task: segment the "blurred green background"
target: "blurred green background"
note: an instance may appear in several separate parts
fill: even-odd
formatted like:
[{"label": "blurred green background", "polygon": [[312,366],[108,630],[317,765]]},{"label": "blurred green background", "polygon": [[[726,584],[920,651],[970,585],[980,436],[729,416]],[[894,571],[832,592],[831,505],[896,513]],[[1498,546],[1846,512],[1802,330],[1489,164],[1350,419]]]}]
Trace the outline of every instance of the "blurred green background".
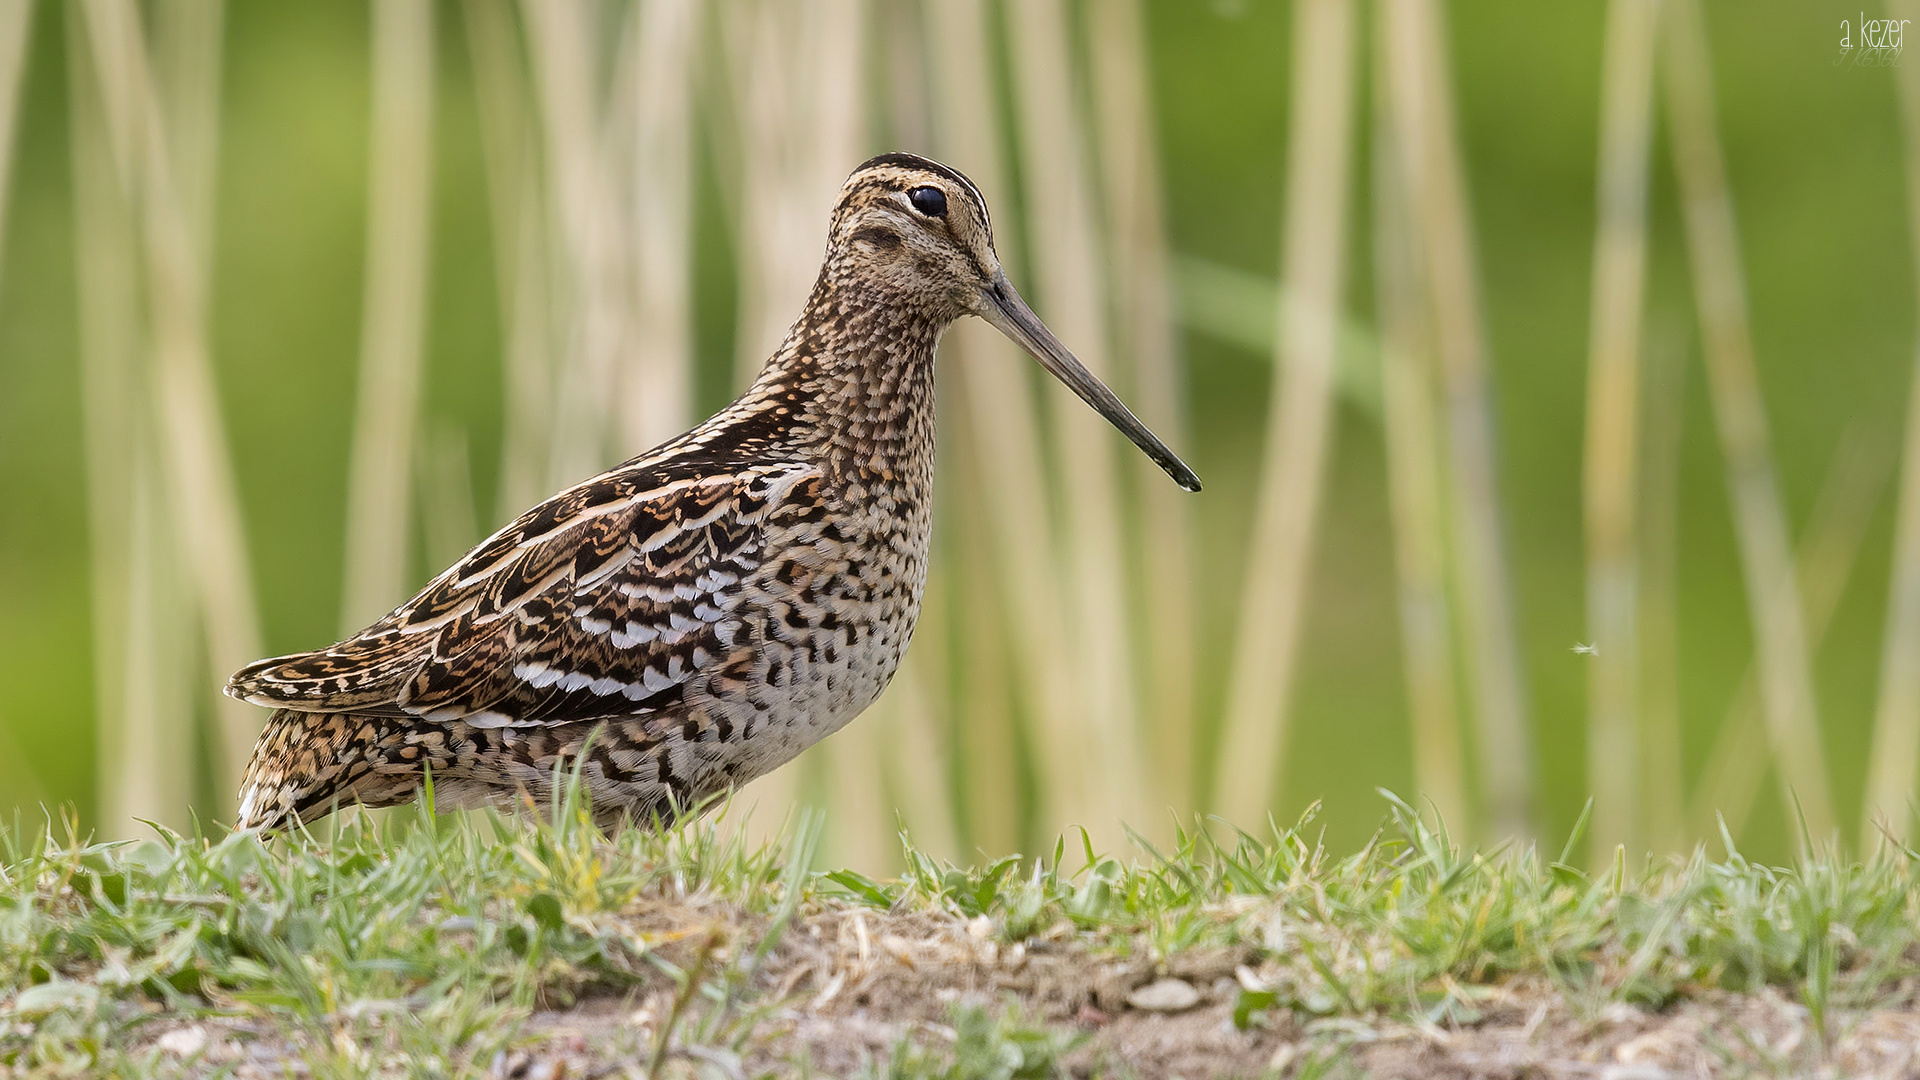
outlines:
[{"label": "blurred green background", "polygon": [[[267,651],[316,648],[336,637],[366,232],[371,27],[365,5],[237,2],[227,6],[210,342],[246,520]],[[1586,798],[1586,675],[1581,481],[1603,4],[1518,2],[1457,4],[1445,9],[1490,342],[1504,512],[1534,733],[1541,833],[1559,842]],[[1841,5],[1724,0],[1707,4],[1723,139],[1749,278],[1755,346],[1784,498],[1797,530],[1847,432],[1864,431],[1893,460],[1913,365],[1914,298],[1893,71],[1836,65]],[[73,802],[90,822],[98,805],[87,520],[64,24],[78,8],[42,3],[34,12],[0,287],[0,805]],[[1374,787],[1410,791],[1412,778],[1379,420],[1342,403],[1326,492],[1279,816],[1323,797],[1328,838],[1341,848],[1363,841],[1381,814]],[[1272,278],[1278,273],[1288,112],[1290,7],[1261,0],[1148,3],[1149,64],[1169,241],[1174,253]],[[465,432],[481,526],[490,529],[522,508],[494,505],[503,420],[500,329],[480,132],[460,6],[436,8],[436,88],[424,428]],[[1679,486],[1678,655],[1686,777],[1696,776],[1754,647],[1699,349],[1688,267],[1664,137],[1654,139],[1647,322],[1649,346],[1688,357]],[[1183,332],[1192,437],[1187,456],[1209,484],[1197,501],[1201,746],[1208,746],[1223,690],[1213,660],[1230,650],[1273,364],[1269,356],[1190,327]],[[1878,681],[1894,495],[1884,484],[1859,564],[1815,663],[1822,726],[1841,820],[1856,820]],[[702,166],[695,227],[701,411],[724,401],[734,356],[733,264],[722,190]],[[1365,138],[1358,139],[1346,307],[1365,322],[1373,305]],[[1778,859],[1792,850],[1786,815],[1769,784],[1742,839],[1750,853]],[[438,569],[418,554],[412,581]]]}]

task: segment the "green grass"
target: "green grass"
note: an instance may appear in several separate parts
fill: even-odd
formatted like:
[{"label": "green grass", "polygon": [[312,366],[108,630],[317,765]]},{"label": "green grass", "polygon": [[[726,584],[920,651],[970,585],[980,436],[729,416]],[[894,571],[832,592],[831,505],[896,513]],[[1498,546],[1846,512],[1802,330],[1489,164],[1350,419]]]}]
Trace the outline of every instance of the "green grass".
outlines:
[{"label": "green grass", "polygon": [[[1362,850],[1341,857],[1315,842],[1311,816],[1265,837],[1186,832],[1171,849],[1123,861],[1065,841],[1041,859],[1004,858],[981,867],[954,868],[907,848],[908,871],[897,881],[813,870],[820,822],[803,817],[782,846],[748,847],[715,817],[667,833],[627,830],[606,838],[576,800],[521,818],[403,814],[345,824],[325,839],[171,834],[140,843],[92,844],[57,829],[0,828],[0,1076],[149,1074],[183,1066],[155,1037],[188,1021],[210,1022],[300,1060],[313,1076],[484,1075],[530,1039],[529,1020],[589,998],[651,1003],[601,1053],[629,1061],[638,1075],[803,1075],[809,1070],[782,1041],[793,927],[835,912],[877,921],[950,917],[1004,948],[1043,942],[1092,958],[1164,961],[1186,952],[1232,949],[1244,957],[1232,1019],[1242,1027],[1321,1024],[1335,1039],[1342,1019],[1392,1017],[1443,1026],[1475,1023],[1488,987],[1523,981],[1552,987],[1583,1016],[1623,1003],[1653,1010],[1715,987],[1746,992],[1773,985],[1800,1000],[1821,1033],[1834,1013],[1887,1001],[1920,962],[1920,889],[1912,850],[1861,863],[1819,853],[1790,869],[1757,865],[1732,852],[1590,875],[1533,851],[1463,852],[1390,795],[1386,821]],[[1086,1037],[1062,1019],[960,1003],[938,1034],[906,1037],[866,1066],[873,1077],[1055,1076]]]}]

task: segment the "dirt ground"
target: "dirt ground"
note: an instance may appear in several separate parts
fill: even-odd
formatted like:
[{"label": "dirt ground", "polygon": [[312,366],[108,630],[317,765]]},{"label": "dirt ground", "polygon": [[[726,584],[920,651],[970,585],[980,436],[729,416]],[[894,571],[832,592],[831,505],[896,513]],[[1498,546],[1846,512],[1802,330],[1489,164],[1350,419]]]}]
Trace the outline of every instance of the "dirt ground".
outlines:
[{"label": "dirt ground", "polygon": [[[1805,1006],[1776,990],[1747,995],[1708,991],[1656,1012],[1615,1004],[1586,1010],[1558,987],[1523,982],[1461,989],[1472,1009],[1444,1024],[1375,1017],[1303,1018],[1279,1011],[1242,1032],[1230,1021],[1234,1000],[1253,956],[1226,950],[1175,955],[1164,962],[1089,957],[1073,943],[1042,941],[1009,947],[994,941],[988,925],[935,915],[889,916],[856,910],[832,912],[799,922],[759,975],[771,1006],[744,1060],[697,1046],[677,1048],[675,1075],[794,1075],[798,1059],[812,1076],[860,1076],[905,1040],[934,1048],[953,1041],[956,1004],[1015,1010],[1026,1021],[1084,1035],[1063,1061],[1073,1075],[1203,1078],[1313,1075],[1492,1080],[1562,1077],[1643,1080],[1745,1076],[1920,1079],[1920,984],[1905,985],[1895,1001],[1868,1011],[1833,1010],[1822,1040]],[[531,1015],[515,1049],[486,1063],[493,1075],[529,1080],[642,1075],[658,1025],[674,1006],[672,987],[663,984],[619,998],[595,998]],[[154,1030],[155,1045],[177,1056],[186,1073],[257,1077],[303,1075],[287,1037],[251,1026],[204,1022]]]}]

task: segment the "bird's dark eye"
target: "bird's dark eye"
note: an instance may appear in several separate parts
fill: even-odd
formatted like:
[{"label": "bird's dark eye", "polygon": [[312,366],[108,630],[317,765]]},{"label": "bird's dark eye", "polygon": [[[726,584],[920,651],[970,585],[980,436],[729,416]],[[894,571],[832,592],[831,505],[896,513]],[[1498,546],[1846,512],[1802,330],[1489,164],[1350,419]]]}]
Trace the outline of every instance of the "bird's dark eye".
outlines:
[{"label": "bird's dark eye", "polygon": [[944,217],[947,209],[946,197],[942,191],[935,187],[928,186],[916,188],[909,192],[909,200],[917,211],[929,217]]}]

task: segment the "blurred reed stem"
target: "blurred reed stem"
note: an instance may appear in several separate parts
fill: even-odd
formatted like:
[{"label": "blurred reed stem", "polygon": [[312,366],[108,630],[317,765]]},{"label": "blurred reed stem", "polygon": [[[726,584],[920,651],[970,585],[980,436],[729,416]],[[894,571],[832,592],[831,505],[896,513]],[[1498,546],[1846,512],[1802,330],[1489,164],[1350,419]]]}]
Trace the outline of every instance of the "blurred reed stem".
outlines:
[{"label": "blurred reed stem", "polygon": [[[1038,680],[1017,687],[1008,669],[1018,661],[1011,646],[1027,637],[1016,630],[1006,578],[998,569],[1003,552],[998,549],[984,465],[988,455],[979,452],[978,438],[971,427],[958,435],[960,452],[949,456],[952,497],[941,506],[960,509],[948,517],[944,533],[953,540],[947,550],[945,583],[955,596],[942,607],[950,622],[946,690],[952,721],[949,725],[958,762],[961,850],[1012,851],[1024,844],[1014,709],[1017,694],[1037,694]],[[983,410],[968,399],[978,382],[958,374],[962,366],[986,361],[982,349],[967,353],[958,348],[955,328],[946,346],[949,399],[961,416],[972,420]],[[974,345],[987,346],[996,335],[987,327],[972,330]]]},{"label": "blurred reed stem", "polygon": [[[0,0],[0,253],[5,252],[4,242],[17,147],[16,134],[32,10],[31,0]],[[8,772],[26,797],[18,801],[25,803],[41,801],[44,790],[30,764],[5,733],[4,720],[0,720],[0,757],[9,763]]]},{"label": "blurred reed stem", "polygon": [[632,294],[621,239],[627,230],[620,216],[599,88],[605,76],[602,60],[603,9],[588,0],[526,0],[520,4],[545,161],[549,219],[556,242],[555,276],[557,356],[548,479],[550,488],[574,484],[606,468],[613,444],[614,399]]},{"label": "blurred reed stem", "polygon": [[[1092,722],[1093,739],[1074,750],[1094,760],[1085,804],[1077,808],[1076,823],[1086,823],[1099,850],[1116,850],[1124,841],[1121,823],[1143,823],[1158,816],[1144,789],[1139,750],[1139,709],[1131,650],[1115,437],[1106,422],[1065,389],[1049,386],[1047,395],[1057,452],[1057,487],[1064,512],[1061,550],[1065,554],[1071,631],[1047,651],[1079,653],[1080,692]],[[1025,204],[1032,272],[1044,318],[1092,372],[1104,378],[1112,375],[1104,278],[1096,233],[1094,191],[1082,139],[1085,130],[1065,7],[1061,0],[1029,0],[1006,9],[1017,132],[1023,152]],[[1048,820],[1043,827],[1050,831],[1068,823]]]},{"label": "blurred reed stem", "polygon": [[[1891,576],[1882,646],[1879,695],[1862,812],[1861,845],[1868,848],[1882,832],[1897,844],[1912,837],[1916,810],[1916,773],[1920,771],[1920,344],[1916,344],[1916,368],[1910,390]],[[1897,64],[1894,74],[1901,116],[1912,255],[1920,265],[1920,75],[1911,64]],[[1894,0],[1889,6],[1894,17],[1920,21],[1920,6],[1909,0]],[[1920,284],[1919,265],[1914,278]]]},{"label": "blurred reed stem", "polygon": [[1588,788],[1594,803],[1589,833],[1594,862],[1609,861],[1616,846],[1642,847],[1653,829],[1640,819],[1644,750],[1638,737],[1638,559],[1635,518],[1641,330],[1646,256],[1648,166],[1657,0],[1611,0],[1608,10],[1601,97],[1597,223],[1591,308],[1584,479],[1588,623],[1593,652],[1588,658]]},{"label": "blurred reed stem", "polygon": [[547,263],[549,250],[544,227],[546,201],[541,189],[538,142],[531,115],[531,93],[519,46],[511,0],[463,0],[464,23],[471,58],[487,184],[497,295],[503,330],[504,420],[499,487],[493,521],[529,506],[547,494],[546,465],[552,415],[552,335]]},{"label": "blurred reed stem", "polygon": [[32,0],[0,0],[0,250],[4,250],[5,229],[16,154],[16,141],[27,46],[31,24]]},{"label": "blurred reed stem", "polygon": [[[1819,650],[1857,563],[1893,462],[1891,447],[1856,430],[1850,431],[1831,461],[1796,555],[1796,575],[1810,654]],[[1697,835],[1711,834],[1723,820],[1731,834],[1738,838],[1749,819],[1769,765],[1769,748],[1757,666],[1751,663],[1744,672],[1707,759],[1688,819]],[[1792,813],[1791,789],[1782,789],[1783,808]]]},{"label": "blurred reed stem", "polygon": [[1386,17],[1374,18],[1376,46],[1372,172],[1377,310],[1380,334],[1379,359],[1388,492],[1393,525],[1398,602],[1411,734],[1415,789],[1430,802],[1439,821],[1455,838],[1468,839],[1475,831],[1458,722],[1451,617],[1445,579],[1445,500],[1434,392],[1434,364],[1431,319],[1426,296],[1419,287],[1418,259],[1408,219],[1408,196],[1401,186],[1406,174],[1397,159],[1393,99],[1387,89],[1389,45]]},{"label": "blurred reed stem", "polygon": [[[1037,831],[1043,834],[1050,823],[1069,821],[1086,806],[1093,765],[1086,748],[1096,736],[1089,704],[1074,691],[1081,682],[1078,651],[1066,647],[1067,610],[1060,582],[1061,555],[1047,500],[1043,452],[1034,391],[1016,347],[976,320],[962,320],[945,338],[944,354],[963,418],[960,444],[978,493],[965,516],[986,542],[986,553],[975,553],[967,564],[977,589],[999,594],[992,608],[968,604],[969,663],[992,673],[1003,663],[1012,668],[1014,696],[1039,769]],[[980,0],[945,0],[925,6],[930,36],[941,46],[929,49],[939,151],[964,169],[991,201],[1010,192],[994,95],[983,90],[995,85],[987,12]],[[971,838],[976,845],[1019,826],[1012,763],[1010,734],[991,719],[979,730],[967,724],[968,803],[977,831]],[[995,226],[1000,251],[1019,250],[1018,222],[1004,213]]]},{"label": "blurred reed stem", "polygon": [[622,370],[621,402],[625,450],[634,453],[659,444],[683,431],[693,419],[692,255],[693,103],[703,6],[700,0],[643,0],[633,21],[635,72],[633,84],[634,143],[630,186],[635,299],[630,359]]},{"label": "blurred reed stem", "polygon": [[[151,377],[167,503],[203,630],[213,683],[261,654],[250,567],[235,482],[228,457],[206,337],[207,257],[210,221],[194,221],[195,207],[211,207],[211,165],[180,167],[170,142],[160,89],[190,84],[192,80],[157,78],[140,23],[140,9],[130,0],[86,0],[83,11],[119,186],[133,198],[149,333]],[[258,709],[230,699],[216,700],[218,726],[213,781],[216,790],[232,790],[252,748],[260,720]],[[173,122],[185,131],[180,144],[206,154],[217,142],[217,93],[200,93],[174,107]],[[218,18],[202,16],[186,24],[208,41],[167,51],[163,58],[218,58]]]},{"label": "blurred reed stem", "polygon": [[139,253],[132,200],[120,181],[86,21],[71,15],[66,19],[78,281],[77,286],[88,486],[99,821],[109,836],[122,835],[136,817],[183,825],[191,766],[191,701],[184,678],[168,678],[179,666],[156,654],[190,638],[190,614],[179,601],[177,562],[164,547],[171,532],[160,488],[149,376],[142,358],[144,335],[140,313]]},{"label": "blurred reed stem", "polygon": [[1737,232],[1718,140],[1706,32],[1696,0],[1670,0],[1662,33],[1666,45],[1663,68],[1671,138],[1712,401],[1726,466],[1756,645],[1767,734],[1793,806],[1797,801],[1811,837],[1824,842],[1836,821],[1819,731],[1807,634],[1796,586],[1788,524],[1771,458],[1767,421],[1755,371]]},{"label": "blurred reed stem", "polygon": [[1284,327],[1276,333],[1277,350],[1266,440],[1228,692],[1212,803],[1224,817],[1244,828],[1257,828],[1274,808],[1300,634],[1306,615],[1310,567],[1333,421],[1336,330],[1344,281],[1344,239],[1355,75],[1352,8],[1348,0],[1303,0],[1295,5],[1294,52],[1282,273],[1289,309]]},{"label": "blurred reed stem", "polygon": [[483,537],[473,495],[473,476],[465,429],[451,422],[442,421],[427,430],[427,437],[419,442],[416,464],[421,490],[421,513],[424,547],[429,564],[436,567],[452,566]]},{"label": "blurred reed stem", "polygon": [[1643,739],[1645,835],[1654,852],[1684,852],[1690,835],[1685,800],[1687,792],[1682,755],[1677,584],[1678,576],[1679,493],[1688,355],[1680,335],[1655,334],[1646,346],[1642,398],[1638,579],[1639,583],[1640,729]]},{"label": "blurred reed stem", "polygon": [[1433,0],[1394,0],[1380,10],[1387,25],[1389,86],[1414,247],[1419,254],[1420,288],[1429,294],[1447,434],[1446,462],[1452,498],[1452,554],[1463,625],[1463,643],[1471,684],[1487,824],[1494,837],[1524,839],[1532,835],[1532,755],[1525,686],[1515,624],[1498,493],[1496,439],[1466,192],[1442,27]]},{"label": "blurred reed stem", "polygon": [[429,0],[375,0],[372,9],[372,120],[360,367],[348,491],[341,633],[348,636],[403,600],[409,581],[411,490],[419,406],[426,299],[434,69],[433,9]]},{"label": "blurred reed stem", "polygon": [[[731,0],[717,11],[734,103],[738,172],[731,182],[752,197],[737,199],[738,299],[736,318],[736,381],[743,386],[756,376],[802,306],[818,274],[823,235],[821,223],[852,166],[864,157],[869,118],[865,68],[865,0],[833,0],[804,8],[768,0]],[[819,777],[824,770],[829,817],[836,830],[867,827],[868,806],[847,801],[865,799],[865,793],[844,790],[854,784],[874,784],[878,775],[879,735],[871,724],[855,723],[789,766],[755,780],[748,788],[747,803],[782,810],[792,803],[803,777]],[[757,813],[750,825],[756,833],[778,824],[776,815]],[[873,847],[871,831],[861,850]]]},{"label": "blurred reed stem", "polygon": [[[1173,292],[1144,27],[1145,13],[1139,0],[1116,0],[1087,6],[1090,62],[1105,188],[1116,339],[1128,369],[1133,411],[1171,445],[1190,449],[1180,348],[1172,310]],[[1194,803],[1194,710],[1196,639],[1191,497],[1170,483],[1150,460],[1134,455],[1132,471],[1137,493],[1134,529],[1141,539],[1136,590],[1143,624],[1138,645],[1153,662],[1141,666],[1145,684],[1144,737],[1153,761],[1154,818],[1132,823],[1156,838],[1168,822],[1167,810],[1183,811]]]}]

